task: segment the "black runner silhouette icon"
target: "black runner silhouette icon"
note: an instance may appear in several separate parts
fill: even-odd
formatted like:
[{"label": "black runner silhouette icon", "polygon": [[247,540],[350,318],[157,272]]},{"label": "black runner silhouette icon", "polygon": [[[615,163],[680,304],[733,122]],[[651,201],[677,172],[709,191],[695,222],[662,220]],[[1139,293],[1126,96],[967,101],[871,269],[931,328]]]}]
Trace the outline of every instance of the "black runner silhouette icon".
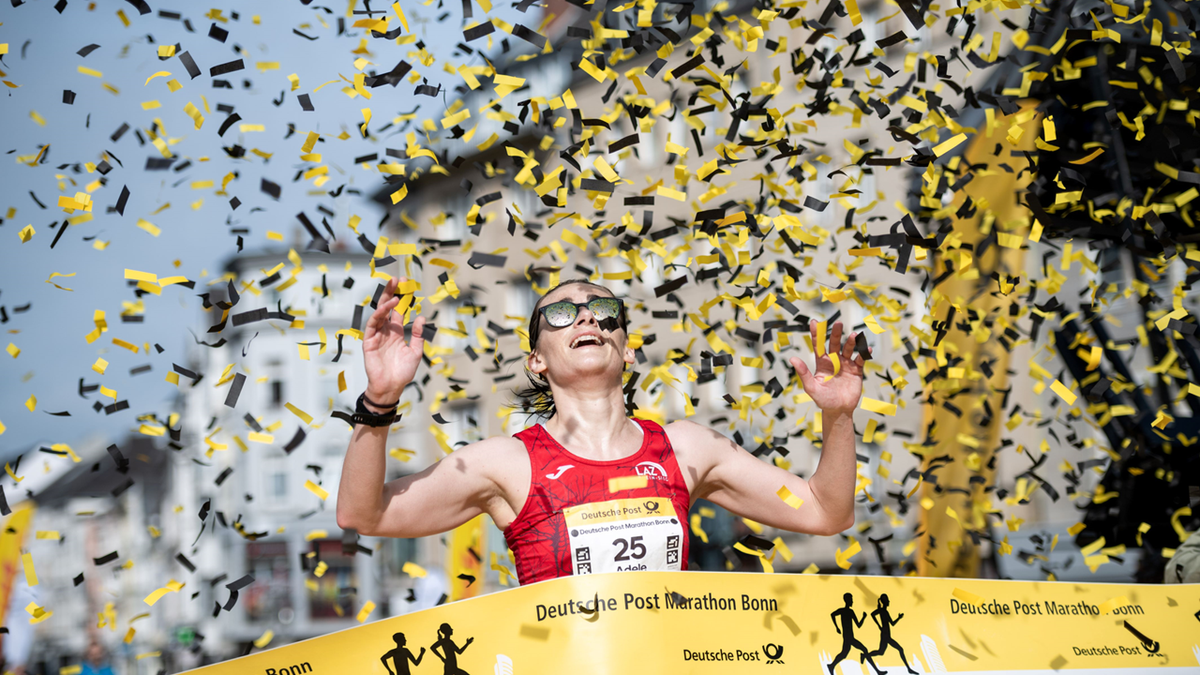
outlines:
[{"label": "black runner silhouette icon", "polygon": [[865,611],[860,618],[852,608],[853,602],[853,594],[846,592],[844,596],[845,606],[831,613],[831,617],[838,632],[843,638],[842,648],[840,652],[828,666],[829,674],[833,675],[837,665],[847,657],[852,647],[860,650],[865,660],[871,663],[872,667],[878,672],[882,672],[874,662],[867,648],[854,637],[854,628],[861,628],[867,616]]},{"label": "black runner silhouette icon", "polygon": [[[864,653],[860,659],[860,663],[868,657],[877,657],[884,654],[889,645],[895,648],[900,654],[902,661],[910,674],[918,675],[918,671],[915,670],[908,664],[903,647],[891,636],[891,628],[903,618],[903,612],[895,619],[891,618],[889,610],[890,601],[886,593],[880,596],[877,609],[870,615],[880,630],[880,647],[869,655]],[[877,665],[875,670],[879,670]]]},{"label": "black runner silhouette icon", "polygon": [[409,661],[415,666],[420,664],[426,650],[422,647],[418,656],[414,657],[411,651],[406,648],[406,636],[402,633],[395,633],[393,637],[396,647],[383,655],[381,660],[390,675],[410,675]]},{"label": "black runner silhouette icon", "polygon": [[460,668],[457,663],[457,657],[473,642],[473,638],[468,638],[460,648],[450,639],[453,633],[452,627],[447,623],[443,623],[438,630],[438,641],[429,649],[444,662],[444,675],[469,675],[466,671]]}]

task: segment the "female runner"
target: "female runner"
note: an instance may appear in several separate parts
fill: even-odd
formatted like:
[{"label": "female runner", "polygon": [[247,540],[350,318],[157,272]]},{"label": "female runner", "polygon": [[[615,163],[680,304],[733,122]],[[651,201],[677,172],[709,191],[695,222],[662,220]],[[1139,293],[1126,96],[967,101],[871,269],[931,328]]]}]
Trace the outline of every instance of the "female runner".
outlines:
[{"label": "female runner", "polygon": [[[408,343],[400,316],[392,311],[401,300],[393,293],[402,279],[389,281],[366,327],[363,346],[368,385],[359,406],[341,477],[337,507],[337,525],[364,535],[408,538],[442,534],[485,512],[503,532],[515,558],[519,583],[526,584],[566,575],[615,571],[687,569],[688,511],[695,499],[707,499],[734,513],[772,527],[803,533],[832,536],[853,526],[856,467],[853,415],[862,391],[863,357],[855,353],[855,333],[844,341],[840,322],[831,326],[828,351],[840,355],[839,369],[822,349],[814,373],[797,357],[789,359],[805,391],[822,410],[823,448],[817,469],[807,480],[757,458],[716,431],[684,419],[664,426],[626,416],[621,373],[636,357],[628,342],[624,304],[605,288],[579,279],[562,283],[540,298],[530,319],[530,347],[525,367],[553,400],[553,416],[511,437],[497,436],[464,446],[422,471],[385,483],[386,436],[403,388],[413,379],[422,357],[424,317],[416,317]],[[803,501],[796,509],[780,498],[781,486]]]}]

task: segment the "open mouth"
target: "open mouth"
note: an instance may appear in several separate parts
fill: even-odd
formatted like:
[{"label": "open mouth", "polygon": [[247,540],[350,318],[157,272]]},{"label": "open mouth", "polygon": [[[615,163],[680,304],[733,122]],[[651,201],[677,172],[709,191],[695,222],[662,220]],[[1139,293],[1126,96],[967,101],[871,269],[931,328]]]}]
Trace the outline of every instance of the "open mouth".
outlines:
[{"label": "open mouth", "polygon": [[602,346],[603,342],[597,335],[583,335],[578,337],[571,343],[570,348],[573,349],[590,346]]}]

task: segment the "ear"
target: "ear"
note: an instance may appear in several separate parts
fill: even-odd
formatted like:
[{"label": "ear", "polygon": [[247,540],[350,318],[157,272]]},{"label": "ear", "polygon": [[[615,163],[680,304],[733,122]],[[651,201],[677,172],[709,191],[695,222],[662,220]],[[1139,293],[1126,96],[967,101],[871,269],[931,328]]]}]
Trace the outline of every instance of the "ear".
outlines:
[{"label": "ear", "polygon": [[547,365],[536,348],[526,359],[526,366],[528,370],[536,375],[541,375],[544,379],[544,374],[547,369]]},{"label": "ear", "polygon": [[624,350],[624,359],[623,359],[626,364],[632,365],[636,364],[636,354],[634,350],[630,347],[626,346]]}]

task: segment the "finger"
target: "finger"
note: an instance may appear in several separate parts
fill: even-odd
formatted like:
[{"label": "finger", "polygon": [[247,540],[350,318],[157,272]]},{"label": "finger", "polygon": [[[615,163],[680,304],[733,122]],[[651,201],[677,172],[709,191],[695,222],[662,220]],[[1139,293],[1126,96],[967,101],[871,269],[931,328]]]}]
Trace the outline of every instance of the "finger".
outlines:
[{"label": "finger", "polygon": [[[865,367],[866,358],[860,353],[856,351],[856,364],[861,368]],[[867,348],[868,356],[873,352],[873,348],[869,347]]]},{"label": "finger", "polygon": [[845,342],[841,349],[841,354],[844,359],[848,361],[852,358],[856,344],[857,332],[851,332]]},{"label": "finger", "polygon": [[843,328],[842,323],[839,321],[834,323],[829,332],[830,341],[829,342],[828,351],[832,353],[840,353],[842,349],[842,340]]},{"label": "finger", "polygon": [[398,285],[399,280],[395,278],[391,278],[386,283],[379,299],[379,304],[381,305],[387,302],[395,295],[395,291]]},{"label": "finger", "polygon": [[411,339],[410,340],[410,348],[419,353],[423,353],[423,343],[424,345],[423,331],[426,321],[424,316],[418,316],[413,323]]},{"label": "finger", "polygon": [[804,389],[808,391],[814,383],[814,378],[803,360],[797,357],[793,357],[790,361],[798,376]]},{"label": "finger", "polygon": [[398,303],[399,299],[394,296],[390,297],[385,303],[381,295],[381,300],[367,322],[366,331],[363,338],[370,337],[387,323],[389,313]]}]

